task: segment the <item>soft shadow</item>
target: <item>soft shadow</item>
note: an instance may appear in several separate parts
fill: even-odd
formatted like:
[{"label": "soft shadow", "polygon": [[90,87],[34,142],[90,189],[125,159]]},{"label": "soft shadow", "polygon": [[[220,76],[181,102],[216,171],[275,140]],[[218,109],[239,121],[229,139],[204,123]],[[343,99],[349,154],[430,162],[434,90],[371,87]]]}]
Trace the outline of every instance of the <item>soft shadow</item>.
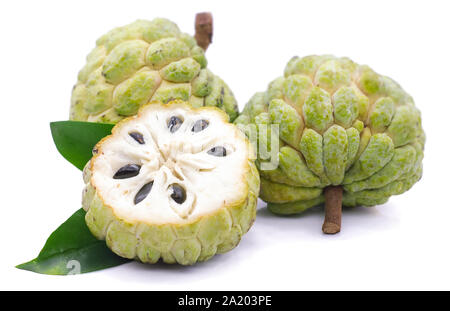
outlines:
[{"label": "soft shadow", "polygon": [[[343,210],[341,232],[334,237],[345,237],[356,234],[359,236],[364,235],[368,235],[380,230],[384,230],[398,226],[399,222],[397,215],[397,209],[395,204],[387,203],[382,205],[371,207],[344,207]],[[305,237],[323,237],[324,235],[321,230],[324,218],[324,205],[311,208],[302,213],[293,215],[277,215],[270,212],[265,206],[257,210],[257,226],[261,227],[273,234],[277,234],[275,228],[284,233],[298,235]]]},{"label": "soft shadow", "polygon": [[273,214],[267,209],[264,203],[259,202],[256,220],[250,231],[244,235],[239,245],[231,251],[224,254],[219,254],[207,261],[198,263],[192,266],[181,266],[177,264],[166,264],[161,262],[151,265],[134,262],[113,269],[114,273],[109,274],[114,278],[121,279],[132,279],[137,282],[146,282],[151,286],[156,283],[162,286],[182,282],[190,283],[209,280],[213,281],[216,274],[224,275],[231,274],[238,265],[244,265],[253,260],[257,261],[271,246],[288,240],[318,243],[333,240],[347,240],[364,238],[369,235],[376,234],[383,230],[388,230],[399,226],[398,212],[395,205],[390,203],[370,208],[365,207],[343,208],[342,228],[340,233],[335,235],[324,235],[321,230],[324,214],[323,206],[314,207],[300,214],[289,216],[281,216]]}]

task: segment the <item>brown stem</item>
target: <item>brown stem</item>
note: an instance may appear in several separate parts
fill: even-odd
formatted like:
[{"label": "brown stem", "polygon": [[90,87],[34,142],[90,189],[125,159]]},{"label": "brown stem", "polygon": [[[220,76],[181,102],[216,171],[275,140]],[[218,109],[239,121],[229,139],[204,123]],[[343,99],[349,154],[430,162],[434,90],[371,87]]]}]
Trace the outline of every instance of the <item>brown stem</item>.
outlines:
[{"label": "brown stem", "polygon": [[198,45],[206,51],[211,42],[212,44],[213,28],[213,21],[212,14],[208,12],[197,13],[195,20],[195,38]]},{"label": "brown stem", "polygon": [[341,225],[342,211],[342,204],[343,190],[342,186],[329,186],[324,189],[325,201],[325,220],[323,225],[322,230],[325,234],[334,234],[340,232]]}]

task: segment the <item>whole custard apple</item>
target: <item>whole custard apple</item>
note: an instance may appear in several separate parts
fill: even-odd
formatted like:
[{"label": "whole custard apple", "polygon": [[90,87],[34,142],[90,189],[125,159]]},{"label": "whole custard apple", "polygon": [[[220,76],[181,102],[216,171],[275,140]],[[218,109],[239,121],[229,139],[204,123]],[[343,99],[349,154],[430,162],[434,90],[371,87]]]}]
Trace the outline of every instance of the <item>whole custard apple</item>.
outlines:
[{"label": "whole custard apple", "polygon": [[[176,24],[166,19],[157,18],[151,21],[141,20],[112,30],[98,39],[95,47],[87,57],[87,62],[78,75],[78,80],[72,92],[70,115],[70,120],[109,123],[116,123],[125,117],[135,115],[140,107],[149,102],[155,100],[165,103],[172,100],[178,99],[189,102],[193,107],[210,106],[219,107],[229,115],[230,120],[234,120],[238,113],[238,109],[236,101],[228,86],[222,80],[207,69],[207,61],[204,54],[204,50],[198,45],[193,37],[180,31]],[[210,18],[211,37],[212,33],[212,17],[205,12],[197,16]],[[203,38],[197,32],[196,37],[200,44],[206,49]],[[197,20],[196,28],[209,25]]]},{"label": "whole custard apple", "polygon": [[277,214],[295,214],[325,202],[325,221],[322,229],[326,233],[336,233],[340,231],[342,206],[372,206],[385,203],[390,196],[400,194],[410,189],[422,177],[422,164],[425,136],[422,128],[420,112],[415,106],[412,98],[392,79],[378,74],[367,66],[357,64],[349,59],[326,55],[322,56],[293,57],[287,64],[283,75],[270,83],[266,92],[255,94],[246,105],[242,113],[235,122],[244,130],[258,140],[258,158],[257,163],[261,177],[261,198],[268,203],[269,210]]},{"label": "whole custard apple", "polygon": [[107,247],[120,256],[148,263],[160,261],[188,265],[207,260],[216,254],[227,252],[235,247],[254,222],[259,188],[259,175],[254,162],[253,151],[244,134],[234,125],[228,122],[228,116],[218,108],[212,107],[195,108],[181,101],[167,103],[151,102],[140,109],[138,114],[119,122],[113,129],[111,134],[100,141],[94,149],[92,158],[84,170],[85,187],[82,204],[87,213],[85,217],[86,223],[93,235],[99,239],[106,240]]}]

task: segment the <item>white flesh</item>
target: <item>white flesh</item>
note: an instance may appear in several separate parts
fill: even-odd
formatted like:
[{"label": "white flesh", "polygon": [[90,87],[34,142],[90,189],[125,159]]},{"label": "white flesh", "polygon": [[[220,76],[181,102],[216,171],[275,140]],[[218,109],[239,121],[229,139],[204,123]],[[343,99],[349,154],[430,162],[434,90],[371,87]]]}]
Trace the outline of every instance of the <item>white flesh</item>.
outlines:
[{"label": "white flesh", "polygon": [[[244,177],[249,157],[249,147],[246,140],[236,127],[224,121],[223,113],[215,109],[193,109],[181,104],[162,105],[152,104],[145,107],[137,117],[120,123],[116,132],[101,143],[98,152],[98,156],[93,159],[93,172],[91,181],[104,203],[112,208],[117,216],[131,223],[143,222],[153,224],[165,224],[170,223],[181,224],[190,223],[202,216],[213,213],[225,205],[229,205],[241,199],[247,186]],[[126,179],[113,179],[114,174],[122,167],[128,164],[139,164],[142,168],[137,176]],[[171,197],[171,184],[181,184],[186,191],[186,201],[179,205]],[[152,190],[145,199],[138,204],[134,204],[135,195],[144,185],[153,180]],[[181,127],[174,133],[169,132],[168,121],[174,115],[183,120]],[[195,122],[202,119],[209,121],[208,128],[196,133],[191,130]],[[212,148],[218,146],[226,147],[226,157],[218,157],[206,153]],[[128,134],[136,131],[143,135],[145,144],[140,144]]]}]

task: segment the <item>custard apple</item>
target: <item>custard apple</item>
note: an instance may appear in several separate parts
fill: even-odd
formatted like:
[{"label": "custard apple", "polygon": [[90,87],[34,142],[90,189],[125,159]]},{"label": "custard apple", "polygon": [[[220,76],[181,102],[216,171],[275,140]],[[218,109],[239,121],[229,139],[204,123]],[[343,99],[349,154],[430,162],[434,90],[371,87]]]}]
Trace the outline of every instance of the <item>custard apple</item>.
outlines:
[{"label": "custard apple", "polygon": [[238,114],[237,103],[231,91],[224,81],[207,69],[207,61],[202,48],[198,46],[193,37],[180,31],[176,24],[166,19],[158,18],[151,21],[141,20],[112,30],[98,39],[95,47],[87,57],[87,62],[78,75],[78,81],[74,87],[72,93],[70,115],[70,120],[109,123],[116,123],[125,117],[135,115],[140,107],[154,99],[166,103],[171,100],[178,99],[190,102],[194,107],[209,106],[216,106],[226,111],[232,121]]},{"label": "custard apple", "polygon": [[92,158],[85,168],[83,176],[86,184],[83,194],[82,204],[87,213],[85,218],[87,225],[94,236],[106,241],[107,247],[120,256],[148,263],[155,263],[161,258],[164,262],[188,265],[207,260],[217,253],[224,253],[234,248],[254,222],[259,188],[259,175],[256,167],[251,144],[237,127],[228,121],[228,116],[218,108],[212,107],[195,108],[178,100],[167,104],[152,102],[142,107],[137,115],[127,118],[115,125],[111,135],[101,140],[94,149]]},{"label": "custard apple", "polygon": [[[425,138],[421,123],[421,116],[411,97],[392,79],[378,74],[367,66],[357,64],[349,59],[325,55],[321,56],[294,57],[288,62],[283,76],[272,81],[265,92],[256,93],[246,105],[242,113],[235,122],[248,134],[258,138],[258,157],[257,164],[261,177],[261,198],[268,203],[269,210],[277,214],[295,214],[325,202],[326,218],[323,228],[324,233],[339,233],[341,221],[341,206],[371,206],[385,203],[390,196],[400,194],[410,189],[422,176],[422,162]],[[271,161],[277,165],[268,166]]]}]

